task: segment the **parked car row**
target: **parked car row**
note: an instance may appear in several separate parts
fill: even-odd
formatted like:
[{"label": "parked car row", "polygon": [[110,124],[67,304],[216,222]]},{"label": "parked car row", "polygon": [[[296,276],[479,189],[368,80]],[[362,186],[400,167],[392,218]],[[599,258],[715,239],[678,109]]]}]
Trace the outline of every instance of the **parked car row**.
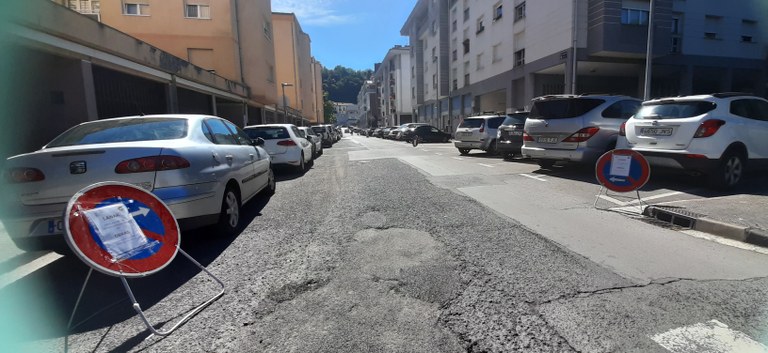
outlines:
[{"label": "parked car row", "polygon": [[536,160],[542,168],[552,168],[556,162],[570,162],[592,164],[603,154],[618,147],[638,151],[646,157],[652,167],[681,170],[694,175],[706,175],[713,186],[723,188],[733,187],[741,181],[747,167],[754,168],[768,168],[768,100],[745,93],[718,93],[713,94],[655,99],[644,102],[632,97],[617,95],[553,95],[534,98],[530,113],[521,112],[503,116],[486,114],[465,118],[455,132],[454,145],[463,156],[473,149],[479,149],[492,154],[501,153],[507,158],[517,154]]},{"label": "parked car row", "polygon": [[[64,239],[64,213],[70,198],[85,187],[99,182],[112,181],[130,183],[151,192],[168,205],[183,230],[216,224],[219,234],[234,234],[241,226],[240,210],[242,205],[260,195],[267,197],[275,192],[276,184],[273,167],[283,164],[304,172],[323,152],[324,134],[334,141],[340,139],[331,126],[299,127],[289,124],[272,124],[238,127],[228,120],[208,115],[163,114],[105,119],[83,123],[67,130],[37,151],[7,158],[3,172],[2,220],[7,232],[18,247],[24,250],[48,250],[67,251]],[[315,132],[318,127],[322,129],[321,136]]]}]

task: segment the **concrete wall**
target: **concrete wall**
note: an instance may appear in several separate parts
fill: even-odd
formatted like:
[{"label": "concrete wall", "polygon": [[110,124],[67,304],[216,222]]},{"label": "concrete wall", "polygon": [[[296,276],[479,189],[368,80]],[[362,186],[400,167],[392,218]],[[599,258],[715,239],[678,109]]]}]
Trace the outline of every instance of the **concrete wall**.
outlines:
[{"label": "concrete wall", "polygon": [[288,107],[295,109],[300,109],[298,99],[298,93],[297,86],[299,82],[298,61],[298,45],[297,41],[298,31],[296,17],[292,14],[273,13],[272,17],[276,65],[276,91],[278,98],[278,106],[282,109],[283,100],[282,97],[283,90],[280,83],[290,83],[294,85],[285,87],[286,103]]},{"label": "concrete wall", "polygon": [[236,39],[239,43],[242,62],[243,81],[249,86],[251,99],[263,105],[273,105],[280,101],[276,92],[274,40],[272,25],[271,0],[230,0],[235,2],[237,12],[233,14],[235,23],[239,24]]}]

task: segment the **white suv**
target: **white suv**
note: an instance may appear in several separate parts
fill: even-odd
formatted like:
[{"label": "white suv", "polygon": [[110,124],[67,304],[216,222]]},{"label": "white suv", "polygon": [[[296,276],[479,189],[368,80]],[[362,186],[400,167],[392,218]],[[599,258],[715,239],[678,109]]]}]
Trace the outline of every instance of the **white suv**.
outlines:
[{"label": "white suv", "polygon": [[623,140],[620,144],[643,154],[652,166],[674,168],[708,175],[713,186],[724,188],[733,187],[741,181],[746,165],[757,167],[768,162],[768,100],[743,93],[718,93],[712,94],[658,99],[644,102],[640,111],[623,125],[620,131]]},{"label": "white suv", "polygon": [[454,145],[462,155],[467,155],[471,149],[479,149],[485,151],[490,154],[497,154],[496,142],[498,129],[505,119],[506,115],[479,115],[465,118],[458,127],[454,135]]}]

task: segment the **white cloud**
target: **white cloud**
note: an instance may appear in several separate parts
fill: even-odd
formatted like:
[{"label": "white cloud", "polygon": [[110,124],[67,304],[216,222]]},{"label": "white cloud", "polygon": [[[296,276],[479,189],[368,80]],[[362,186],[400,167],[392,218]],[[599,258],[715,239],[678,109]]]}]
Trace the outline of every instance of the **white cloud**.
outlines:
[{"label": "white cloud", "polygon": [[355,17],[348,15],[341,15],[333,6],[338,5],[337,1],[329,0],[272,0],[272,11],[279,12],[295,13],[301,25],[329,26],[354,22]]}]

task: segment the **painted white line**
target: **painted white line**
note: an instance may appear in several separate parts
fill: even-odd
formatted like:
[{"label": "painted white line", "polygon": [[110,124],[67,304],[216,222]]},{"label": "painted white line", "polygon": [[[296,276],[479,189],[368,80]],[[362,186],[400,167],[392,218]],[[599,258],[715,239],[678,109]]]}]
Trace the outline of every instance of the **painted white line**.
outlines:
[{"label": "painted white line", "polygon": [[524,177],[525,177],[536,180],[544,182],[548,181],[547,180],[540,176],[527,174],[518,174],[520,175]]},{"label": "painted white line", "polygon": [[631,203],[624,202],[606,195],[601,194],[598,197],[604,200],[611,202],[620,206],[626,206]]},{"label": "painted white line", "polygon": [[[683,194],[683,192],[675,191],[677,192],[672,192],[645,197],[641,197],[642,201],[648,201],[657,199],[664,198],[681,194]],[[635,204],[639,202],[637,199],[634,200],[626,203],[629,204]]]},{"label": "painted white line", "polygon": [[17,281],[39,269],[57,260],[63,256],[53,252],[50,252],[24,265],[4,274],[0,275],[0,289]]},{"label": "painted white line", "polygon": [[745,334],[741,332],[733,330],[723,323],[716,320],[712,320],[705,323],[699,323],[674,329],[651,337],[656,342],[669,351],[675,353],[768,353],[768,347],[754,340]]},{"label": "painted white line", "polygon": [[435,153],[435,155],[441,156],[444,154],[440,153]]},{"label": "painted white line", "polygon": [[352,142],[359,145],[362,145],[362,143],[356,140],[349,140]]},{"label": "painted white line", "polygon": [[462,161],[465,159],[458,157],[451,157],[451,158],[457,160]]},{"label": "painted white line", "polygon": [[490,168],[495,168],[495,166],[487,164],[479,163],[478,164],[478,165]]}]

